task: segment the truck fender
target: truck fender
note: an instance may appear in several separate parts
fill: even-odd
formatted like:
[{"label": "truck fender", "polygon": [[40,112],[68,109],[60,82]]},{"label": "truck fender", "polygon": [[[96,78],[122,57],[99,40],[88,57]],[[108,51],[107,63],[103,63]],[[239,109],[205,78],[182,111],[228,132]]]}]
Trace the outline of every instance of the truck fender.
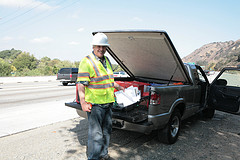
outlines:
[{"label": "truck fender", "polygon": [[182,116],[185,110],[185,106],[184,99],[182,98],[178,98],[178,100],[177,98],[171,106],[168,112],[156,115],[148,115],[149,118],[161,117],[162,116],[171,115],[176,107],[177,108],[181,111],[180,112]]},{"label": "truck fender", "polygon": [[172,114],[176,108],[179,109],[181,115],[183,115],[185,111],[185,106],[184,99],[182,98],[178,98],[172,105],[170,109],[169,113]]}]

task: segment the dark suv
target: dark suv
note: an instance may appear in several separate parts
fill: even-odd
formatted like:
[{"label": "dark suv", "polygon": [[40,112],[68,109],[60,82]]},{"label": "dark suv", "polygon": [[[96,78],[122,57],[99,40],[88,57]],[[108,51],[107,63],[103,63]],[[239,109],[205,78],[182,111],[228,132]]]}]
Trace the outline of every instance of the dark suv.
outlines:
[{"label": "dark suv", "polygon": [[77,79],[78,72],[78,68],[61,68],[58,73],[57,76],[57,80],[60,80],[64,86],[68,85],[68,83],[75,83]]}]

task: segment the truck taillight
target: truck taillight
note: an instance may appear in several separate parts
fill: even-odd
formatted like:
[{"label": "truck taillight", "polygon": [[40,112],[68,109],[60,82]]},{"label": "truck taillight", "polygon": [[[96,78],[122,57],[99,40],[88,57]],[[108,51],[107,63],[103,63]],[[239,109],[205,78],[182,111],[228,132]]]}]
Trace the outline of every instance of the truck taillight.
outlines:
[{"label": "truck taillight", "polygon": [[72,78],[72,74],[70,74],[70,78]]},{"label": "truck taillight", "polygon": [[161,97],[160,94],[155,93],[157,92],[152,92],[151,95],[150,100],[150,104],[153,105],[160,104]]}]

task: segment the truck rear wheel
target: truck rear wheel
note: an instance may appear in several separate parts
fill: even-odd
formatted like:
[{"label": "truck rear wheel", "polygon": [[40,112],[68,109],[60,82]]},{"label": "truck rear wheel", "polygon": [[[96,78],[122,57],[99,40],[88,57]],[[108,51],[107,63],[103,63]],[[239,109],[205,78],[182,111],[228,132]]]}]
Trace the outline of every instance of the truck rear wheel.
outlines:
[{"label": "truck rear wheel", "polygon": [[61,83],[65,86],[67,86],[69,84],[65,82]]},{"label": "truck rear wheel", "polygon": [[181,115],[179,110],[177,109],[175,109],[175,110],[171,116],[169,121],[167,125],[164,129],[160,130],[158,130],[158,138],[160,142],[168,144],[172,144],[176,142],[178,138],[181,126]]}]

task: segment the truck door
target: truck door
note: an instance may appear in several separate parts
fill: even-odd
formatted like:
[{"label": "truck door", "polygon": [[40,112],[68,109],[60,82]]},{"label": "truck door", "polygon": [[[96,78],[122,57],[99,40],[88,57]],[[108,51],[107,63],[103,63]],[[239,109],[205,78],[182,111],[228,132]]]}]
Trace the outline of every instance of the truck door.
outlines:
[{"label": "truck door", "polygon": [[234,114],[236,114],[240,115],[240,109],[239,111],[240,103],[240,68],[224,68],[218,75],[214,80],[210,86],[209,95],[209,99],[208,104],[212,107],[218,110]]}]

